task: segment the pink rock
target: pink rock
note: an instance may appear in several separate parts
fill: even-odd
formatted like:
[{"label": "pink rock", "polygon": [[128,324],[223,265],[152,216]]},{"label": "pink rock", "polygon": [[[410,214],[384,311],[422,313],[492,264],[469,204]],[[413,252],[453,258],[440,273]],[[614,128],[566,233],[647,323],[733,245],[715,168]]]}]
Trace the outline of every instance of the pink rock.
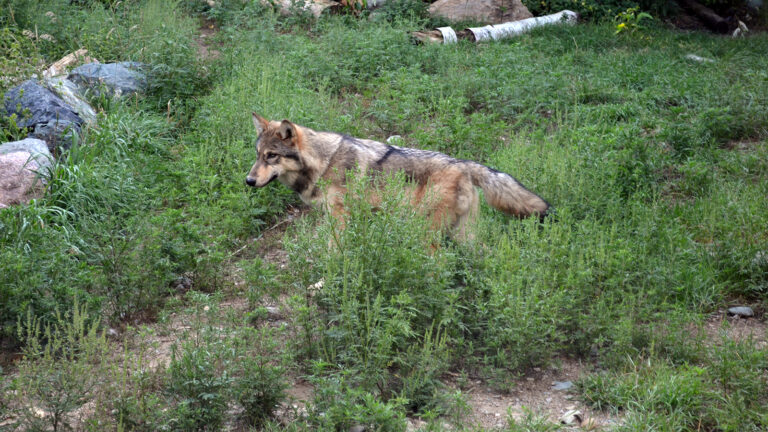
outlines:
[{"label": "pink rock", "polygon": [[4,154],[0,154],[0,209],[15,204],[27,203],[32,199],[41,197],[44,191],[43,182],[35,172],[40,168],[39,164],[33,159],[31,153],[22,151]]}]

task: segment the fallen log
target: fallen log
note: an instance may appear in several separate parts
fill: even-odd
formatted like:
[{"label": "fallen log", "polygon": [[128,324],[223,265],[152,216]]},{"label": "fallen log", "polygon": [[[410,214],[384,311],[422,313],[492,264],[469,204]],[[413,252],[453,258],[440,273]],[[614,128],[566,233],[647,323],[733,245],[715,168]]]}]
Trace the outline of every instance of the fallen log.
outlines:
[{"label": "fallen log", "polygon": [[707,28],[714,32],[724,34],[729,32],[730,26],[728,21],[716,13],[708,7],[694,0],[676,0],[680,5],[701,20]]},{"label": "fallen log", "polygon": [[433,30],[418,31],[410,33],[416,40],[423,43],[445,43],[443,44],[455,43],[459,40],[469,40],[477,42],[510,38],[529,31],[534,28],[555,24],[574,24],[578,18],[578,14],[569,10],[565,10],[554,14],[544,16],[525,19],[517,21],[500,24],[469,28],[458,31],[454,31],[451,27],[443,27]]},{"label": "fallen log", "polygon": [[87,56],[88,51],[85,49],[80,49],[65,56],[51,65],[43,74],[44,78],[49,78],[64,74],[66,71],[67,67],[71,66],[78,62],[87,63],[99,62]]}]

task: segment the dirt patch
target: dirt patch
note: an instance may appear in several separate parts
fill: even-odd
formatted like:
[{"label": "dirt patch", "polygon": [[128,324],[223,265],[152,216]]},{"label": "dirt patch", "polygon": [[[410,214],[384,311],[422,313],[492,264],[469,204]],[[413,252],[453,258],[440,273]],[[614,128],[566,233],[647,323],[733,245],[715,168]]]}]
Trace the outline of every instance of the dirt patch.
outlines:
[{"label": "dirt patch", "polygon": [[722,148],[726,150],[746,152],[755,150],[758,146],[765,145],[765,140],[761,139],[749,139],[745,140],[738,140],[730,141],[722,145]]},{"label": "dirt patch", "polygon": [[472,412],[467,422],[470,426],[479,426],[483,428],[504,428],[508,426],[508,415],[517,420],[526,416],[527,411],[544,416],[551,422],[558,423],[561,417],[568,411],[577,410],[581,412],[584,420],[582,425],[589,424],[591,428],[614,426],[620,422],[620,418],[610,416],[603,412],[593,411],[576,398],[574,386],[567,390],[558,390],[554,388],[555,383],[574,382],[586,373],[586,366],[577,360],[565,357],[554,359],[553,366],[546,368],[535,368],[526,375],[518,379],[509,393],[501,393],[490,388],[480,381],[474,381],[472,386],[466,391]]},{"label": "dirt patch", "polygon": [[219,58],[221,54],[219,50],[213,47],[213,39],[218,31],[214,21],[202,19],[200,25],[198,35],[195,40],[195,42],[197,49],[197,57],[203,60],[214,60]]},{"label": "dirt patch", "polygon": [[752,341],[755,347],[759,349],[764,349],[768,347],[768,326],[761,318],[757,317],[742,318],[737,316],[729,316],[726,310],[720,310],[708,318],[704,325],[703,330],[705,332],[706,342],[715,345],[723,343],[723,337],[738,342]]},{"label": "dirt patch", "polygon": [[276,266],[281,269],[286,267],[289,261],[289,257],[282,245],[284,235],[289,226],[296,220],[302,217],[311,211],[311,207],[305,206],[295,207],[291,206],[287,210],[285,216],[277,223],[263,231],[258,237],[253,240],[256,246],[256,251],[263,260]]}]

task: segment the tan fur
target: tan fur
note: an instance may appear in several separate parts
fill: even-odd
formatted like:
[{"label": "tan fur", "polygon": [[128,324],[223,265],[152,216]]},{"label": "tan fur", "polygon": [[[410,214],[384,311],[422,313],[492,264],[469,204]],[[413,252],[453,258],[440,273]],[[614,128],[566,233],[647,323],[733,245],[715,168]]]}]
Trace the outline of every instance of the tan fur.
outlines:
[{"label": "tan fur", "polygon": [[[257,146],[258,159],[245,180],[249,186],[262,187],[276,179],[298,193],[304,202],[322,205],[343,223],[344,215],[343,198],[346,193],[346,173],[350,171],[373,176],[403,171],[410,182],[408,190],[410,205],[427,209],[435,229],[451,228],[459,238],[472,237],[470,227],[478,213],[478,187],[482,189],[489,204],[506,213],[517,217],[544,216],[550,209],[550,204],[524,187],[515,178],[472,161],[458,160],[436,152],[392,146],[371,140],[353,138],[334,133],[316,131],[287,121],[269,121],[254,113],[253,122],[259,135]],[[370,199],[374,206],[380,200],[377,191],[372,191]],[[323,190],[317,186],[321,181],[329,186]]]}]

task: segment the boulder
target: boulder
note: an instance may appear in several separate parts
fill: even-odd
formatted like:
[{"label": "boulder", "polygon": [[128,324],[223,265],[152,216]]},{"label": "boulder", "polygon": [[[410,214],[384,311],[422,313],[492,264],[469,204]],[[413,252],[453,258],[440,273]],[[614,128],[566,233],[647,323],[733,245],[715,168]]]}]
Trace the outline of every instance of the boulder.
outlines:
[{"label": "boulder", "polygon": [[18,152],[24,152],[29,153],[32,160],[36,163],[38,167],[37,171],[46,176],[53,166],[53,158],[49,150],[45,141],[33,138],[27,138],[23,140],[0,144],[0,155]]},{"label": "boulder", "polygon": [[20,127],[34,130],[31,136],[45,140],[51,153],[56,153],[57,146],[62,145],[65,149],[72,144],[73,134],[79,134],[83,119],[62,99],[54,93],[33,80],[29,80],[5,93],[4,104],[5,115],[10,116],[15,114],[17,118],[16,123]]},{"label": "boulder", "polygon": [[119,63],[111,63],[105,64],[91,63],[80,66],[72,70],[68,76],[68,79],[76,84],[87,88],[97,94],[104,90],[111,96],[118,97],[146,91],[148,84],[145,73],[142,71],[146,66],[137,62],[123,62]]},{"label": "boulder", "polygon": [[97,118],[97,114],[93,109],[80,95],[80,91],[77,85],[68,79],[61,77],[52,77],[44,81],[45,86],[56,94],[64,101],[89,125],[95,125]]},{"label": "boulder", "polygon": [[60,154],[61,150],[68,150],[78,138],[80,133],[80,125],[76,123],[63,120],[54,120],[44,123],[36,124],[34,130],[29,135],[29,137],[40,139],[45,141],[52,154]]},{"label": "boulder", "polygon": [[17,151],[4,154],[0,154],[0,209],[12,205],[25,203],[34,198],[39,198],[43,193],[43,183],[37,173],[40,167],[32,154],[25,151]]},{"label": "boulder", "polygon": [[28,80],[5,93],[4,100],[5,115],[9,116],[16,114],[18,127],[30,128],[42,123],[47,123],[52,120],[60,120],[72,123],[81,124],[82,120],[66,102],[49,90],[33,80]]},{"label": "boulder", "polygon": [[497,0],[475,0],[471,1],[463,0],[439,0],[429,6],[429,11],[431,15],[445,18],[454,21],[472,21],[490,24],[502,23],[520,20],[533,17],[533,16],[521,0],[511,0],[502,2]]}]

